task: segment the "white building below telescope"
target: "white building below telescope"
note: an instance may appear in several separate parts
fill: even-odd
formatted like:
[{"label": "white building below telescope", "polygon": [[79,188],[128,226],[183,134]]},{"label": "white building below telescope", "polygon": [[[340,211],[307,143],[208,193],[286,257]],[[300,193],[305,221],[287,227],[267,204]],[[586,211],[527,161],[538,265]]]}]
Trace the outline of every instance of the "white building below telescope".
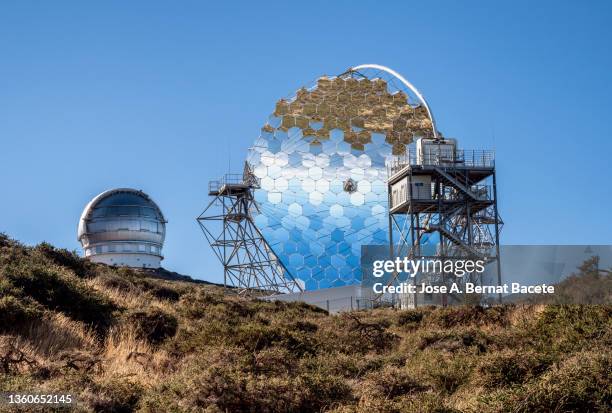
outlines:
[{"label": "white building below telescope", "polygon": [[162,258],[162,249],[165,236],[165,227],[166,221],[159,207],[148,195],[141,191],[128,188],[110,189],[100,194],[87,204],[81,216],[78,227],[78,239],[83,248],[85,257],[92,261],[109,265],[146,268],[159,268]]}]

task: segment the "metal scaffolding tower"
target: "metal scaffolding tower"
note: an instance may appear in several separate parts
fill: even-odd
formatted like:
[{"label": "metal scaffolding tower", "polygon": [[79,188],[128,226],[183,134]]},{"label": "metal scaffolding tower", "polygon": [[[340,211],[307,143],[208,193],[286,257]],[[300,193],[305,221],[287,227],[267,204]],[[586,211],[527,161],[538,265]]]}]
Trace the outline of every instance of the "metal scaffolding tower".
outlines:
[{"label": "metal scaffolding tower", "polygon": [[252,194],[259,184],[257,180],[246,163],[244,174],[226,174],[221,180],[209,182],[209,195],[212,199],[197,220],[212,249],[224,267],[224,285],[237,288],[240,295],[261,295],[302,291],[301,285],[294,279],[274,253],[253,221],[252,212],[260,210]]},{"label": "metal scaffolding tower", "polygon": [[[496,261],[497,283],[501,286],[501,275],[499,255],[499,233],[503,222],[498,215],[494,155],[492,151],[469,151],[457,149],[455,140],[433,139],[422,139],[416,143],[416,150],[411,148],[404,156],[397,157],[388,164],[389,218],[390,248],[391,257],[406,257],[410,259],[471,260],[482,260],[488,264]],[[483,282],[479,274],[472,272],[460,277],[443,272],[420,273],[420,281],[440,285],[448,285],[452,282],[461,283],[471,282],[477,284]],[[442,296],[441,305],[464,303],[475,298],[448,293]],[[417,306],[417,294],[407,297],[407,307]],[[438,243],[432,256],[431,244],[426,248],[426,241],[433,238]],[[399,240],[394,242],[393,235],[399,233]],[[501,303],[501,294],[497,297]]]}]

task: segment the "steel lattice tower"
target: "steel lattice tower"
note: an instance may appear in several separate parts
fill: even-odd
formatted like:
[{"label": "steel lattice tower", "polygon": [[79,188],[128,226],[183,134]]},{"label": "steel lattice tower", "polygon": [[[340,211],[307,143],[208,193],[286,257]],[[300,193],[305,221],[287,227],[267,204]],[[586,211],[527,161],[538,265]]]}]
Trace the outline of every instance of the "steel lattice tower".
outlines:
[{"label": "steel lattice tower", "polygon": [[[405,156],[397,157],[388,164],[388,170],[390,253],[392,258],[399,256],[411,259],[471,260],[483,260],[488,264],[496,261],[497,283],[501,286],[501,274],[499,254],[499,233],[503,223],[498,213],[494,156],[492,151],[468,151],[456,149],[454,140],[439,139],[418,141],[416,150],[408,151]],[[461,283],[470,282],[478,284],[482,281],[479,274],[469,273],[460,278],[440,272],[421,274],[422,280],[433,284],[449,285],[451,281]],[[437,234],[439,241],[434,255],[423,250],[424,239]],[[451,294],[443,295],[442,305],[453,303],[465,303],[467,298]],[[416,295],[408,298],[408,306],[416,306]],[[394,244],[393,233],[399,234],[399,240]],[[501,294],[497,298],[501,303]]]},{"label": "steel lattice tower", "polygon": [[300,284],[294,279],[274,253],[253,221],[251,211],[258,211],[258,206],[253,196],[253,190],[258,187],[257,179],[252,174],[247,163],[243,174],[226,174],[222,180],[209,182],[209,195],[212,199],[205,209],[196,219],[212,249],[224,267],[224,285],[237,288],[239,294],[248,295],[257,294],[284,293],[302,291]]}]

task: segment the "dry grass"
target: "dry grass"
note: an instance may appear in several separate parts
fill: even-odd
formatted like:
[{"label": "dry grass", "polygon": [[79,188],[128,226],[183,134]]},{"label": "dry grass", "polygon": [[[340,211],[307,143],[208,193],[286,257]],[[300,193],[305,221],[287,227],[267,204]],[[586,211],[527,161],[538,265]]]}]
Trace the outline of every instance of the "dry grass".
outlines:
[{"label": "dry grass", "polygon": [[[175,314],[176,308],[171,301],[167,300],[154,298],[145,294],[138,290],[134,291],[125,290],[118,287],[110,287],[98,278],[93,278],[86,281],[87,285],[109,298],[121,308],[130,309],[137,309],[158,308],[163,311],[170,314]],[[157,281],[161,283],[163,281]]]},{"label": "dry grass", "polygon": [[63,314],[59,313],[48,313],[38,322],[31,323],[22,333],[20,337],[28,340],[36,351],[38,353],[47,357],[52,357],[62,351],[77,349],[83,349],[92,350],[97,348],[98,344],[95,334],[91,329],[86,327],[83,323],[72,320]]},{"label": "dry grass", "polygon": [[172,365],[174,360],[169,356],[168,352],[162,349],[155,348],[145,341],[138,338],[133,328],[126,327],[111,331],[104,344],[103,351],[104,367],[102,377],[109,378],[117,376],[124,377],[130,377],[131,380],[147,386],[151,386],[159,384],[163,377],[172,371],[173,367]]},{"label": "dry grass", "polygon": [[546,305],[538,304],[533,305],[517,305],[514,311],[510,313],[509,320],[510,324],[514,327],[525,326],[527,325],[540,315],[546,309]]},{"label": "dry grass", "polygon": [[123,290],[120,288],[108,287],[98,278],[94,278],[86,281],[87,285],[91,287],[95,290],[103,293],[120,306],[126,308],[140,308],[148,306],[149,300],[143,296],[134,293],[129,291]]}]

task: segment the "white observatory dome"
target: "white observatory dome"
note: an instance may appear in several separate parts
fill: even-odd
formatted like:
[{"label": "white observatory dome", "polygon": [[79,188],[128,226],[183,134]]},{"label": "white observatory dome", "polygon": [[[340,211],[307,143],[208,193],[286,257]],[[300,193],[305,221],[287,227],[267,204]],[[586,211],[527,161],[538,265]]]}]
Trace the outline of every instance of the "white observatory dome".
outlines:
[{"label": "white observatory dome", "polygon": [[166,221],[161,211],[157,205],[148,195],[141,191],[127,188],[110,189],[100,194],[87,204],[81,216],[78,227],[78,238],[83,248],[85,256],[92,261],[112,265],[145,268],[159,268],[163,257],[161,253],[165,236],[165,227]]}]

